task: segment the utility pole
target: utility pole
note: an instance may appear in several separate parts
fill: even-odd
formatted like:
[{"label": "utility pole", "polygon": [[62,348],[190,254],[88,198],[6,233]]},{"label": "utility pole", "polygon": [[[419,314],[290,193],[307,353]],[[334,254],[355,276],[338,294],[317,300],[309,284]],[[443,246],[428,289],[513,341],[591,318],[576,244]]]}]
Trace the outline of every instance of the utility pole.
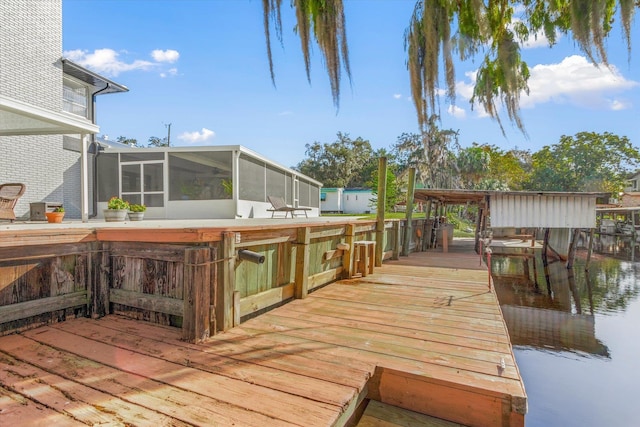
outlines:
[{"label": "utility pole", "polygon": [[171,146],[170,145],[171,126],[171,123],[165,124],[168,130],[167,137],[167,147]]}]

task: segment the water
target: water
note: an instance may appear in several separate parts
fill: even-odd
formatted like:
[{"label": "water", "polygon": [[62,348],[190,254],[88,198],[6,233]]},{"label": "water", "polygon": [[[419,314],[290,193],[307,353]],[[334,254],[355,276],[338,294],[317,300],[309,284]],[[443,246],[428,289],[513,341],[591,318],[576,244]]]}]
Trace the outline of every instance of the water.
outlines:
[{"label": "water", "polygon": [[[622,243],[616,246],[615,256],[594,254],[591,260],[589,272],[584,271],[586,251],[579,251],[573,270],[567,270],[563,262],[551,263],[545,271],[541,258],[535,260],[519,257],[493,257],[492,266],[496,289],[509,330],[516,358],[528,396],[527,426],[640,426],[640,263],[627,260],[640,251]],[[604,244],[598,250],[608,250]]]}]

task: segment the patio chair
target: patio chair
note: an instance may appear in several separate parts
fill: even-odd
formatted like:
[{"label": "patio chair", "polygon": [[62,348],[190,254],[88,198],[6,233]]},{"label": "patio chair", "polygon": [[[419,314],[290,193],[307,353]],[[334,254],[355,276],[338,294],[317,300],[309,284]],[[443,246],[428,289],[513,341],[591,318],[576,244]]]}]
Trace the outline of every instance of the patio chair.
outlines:
[{"label": "patio chair", "polygon": [[285,218],[287,218],[288,214],[291,213],[292,219],[296,214],[296,212],[303,212],[306,218],[308,217],[307,212],[312,208],[308,208],[294,207],[288,206],[282,197],[272,196],[267,196],[268,199],[272,206],[272,209],[267,209],[267,211],[272,212],[272,219],[276,212],[285,212]]},{"label": "patio chair", "polygon": [[0,219],[6,219],[12,222],[16,219],[14,208],[16,205],[18,200],[24,193],[26,188],[24,184],[18,183],[7,183],[5,184],[0,184]]}]

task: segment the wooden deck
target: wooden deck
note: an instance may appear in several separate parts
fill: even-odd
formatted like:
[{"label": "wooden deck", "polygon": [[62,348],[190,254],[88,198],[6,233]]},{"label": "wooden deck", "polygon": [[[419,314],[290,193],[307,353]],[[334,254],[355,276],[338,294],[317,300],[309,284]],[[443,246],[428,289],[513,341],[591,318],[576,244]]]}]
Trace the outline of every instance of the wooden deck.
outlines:
[{"label": "wooden deck", "polygon": [[253,319],[198,345],[180,341],[180,330],[110,315],[97,320],[82,318],[47,326],[0,338],[0,425],[121,425],[320,426],[343,425],[353,421],[369,399],[467,425],[524,425],[526,397],[496,295],[488,285],[488,275],[476,254],[456,250],[455,244],[447,255],[437,252],[414,253],[398,261],[389,261],[364,278],[339,281]]}]

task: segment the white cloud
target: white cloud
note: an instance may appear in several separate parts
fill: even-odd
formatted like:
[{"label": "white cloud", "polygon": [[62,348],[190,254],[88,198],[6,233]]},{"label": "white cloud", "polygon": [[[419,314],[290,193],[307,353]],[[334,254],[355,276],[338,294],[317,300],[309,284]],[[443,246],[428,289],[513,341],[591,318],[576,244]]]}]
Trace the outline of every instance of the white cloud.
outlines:
[{"label": "white cloud", "polygon": [[151,61],[137,60],[128,63],[118,59],[119,53],[112,49],[105,48],[103,49],[97,49],[92,52],[84,50],[76,50],[66,51],[62,54],[67,58],[75,62],[84,67],[89,68],[99,73],[109,76],[118,76],[120,73],[133,70],[150,70],[154,65]]},{"label": "white cloud", "polygon": [[92,52],[78,49],[63,52],[63,56],[83,66],[106,76],[111,76],[115,77],[124,72],[136,70],[145,71],[158,70],[161,77],[177,76],[177,68],[173,67],[166,70],[164,63],[172,63],[178,60],[179,56],[179,52],[172,50],[154,50],[151,54],[155,62],[146,60],[138,59],[127,61],[120,58],[121,55],[128,55],[127,51],[117,51],[107,48],[97,49]]},{"label": "white cloud", "polygon": [[155,49],[151,53],[152,58],[157,62],[164,62],[173,63],[178,60],[180,56],[179,52],[175,50],[170,49],[164,50]]},{"label": "white cloud", "polygon": [[288,110],[284,110],[286,111],[283,111],[279,113],[278,112],[278,116],[288,116],[293,115],[293,112]]},{"label": "white cloud", "polygon": [[401,94],[397,93],[399,94],[394,94],[393,97],[395,99],[400,99],[402,98],[402,94]]},{"label": "white cloud", "polygon": [[160,77],[164,78],[177,75],[178,71],[176,67],[168,69],[166,72],[161,72],[160,75]]},{"label": "white cloud", "polygon": [[[628,90],[639,85],[636,81],[625,79],[614,65],[607,67],[603,65],[596,66],[582,56],[575,55],[567,57],[559,63],[553,64],[538,64],[529,69],[531,73],[528,84],[529,88],[529,94],[521,93],[520,106],[524,108],[531,108],[545,103],[566,104],[595,109],[620,110],[630,108],[630,102],[617,96]],[[468,101],[472,96],[476,79],[477,71],[465,72],[466,80],[456,83],[456,90],[458,95]],[[488,116],[482,107],[476,104],[474,110],[478,116],[483,117]]]},{"label": "white cloud", "polygon": [[531,68],[531,75],[529,81],[530,94],[521,96],[521,107],[526,108],[547,102],[566,103],[594,108],[621,109],[630,106],[624,101],[615,99],[614,95],[625,91],[640,84],[634,81],[625,79],[614,65],[607,67],[603,65],[595,66],[583,56],[574,55],[566,58],[558,64],[540,64]]},{"label": "white cloud", "polygon": [[190,145],[194,145],[200,143],[207,142],[215,137],[215,132],[203,127],[201,131],[185,132],[179,135],[178,138],[183,141]]},{"label": "white cloud", "polygon": [[466,111],[463,109],[455,105],[449,105],[448,109],[447,110],[449,114],[457,118],[465,118],[466,116]]}]

